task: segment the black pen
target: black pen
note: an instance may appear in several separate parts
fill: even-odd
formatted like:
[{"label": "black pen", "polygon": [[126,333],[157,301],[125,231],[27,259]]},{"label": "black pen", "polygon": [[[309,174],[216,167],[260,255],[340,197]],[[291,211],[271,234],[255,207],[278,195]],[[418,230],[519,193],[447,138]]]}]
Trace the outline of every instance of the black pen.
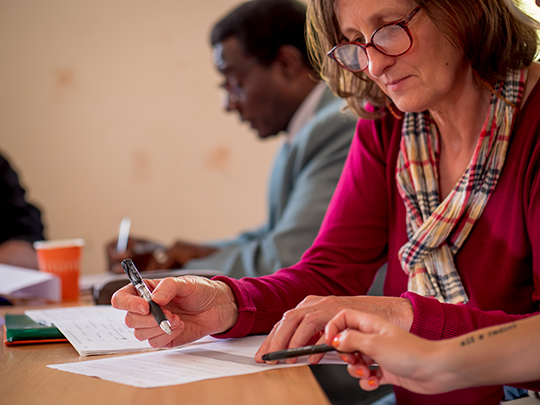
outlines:
[{"label": "black pen", "polygon": [[267,361],[271,361],[297,357],[305,355],[309,355],[318,353],[322,353],[330,351],[337,351],[334,347],[324,344],[314,345],[288,349],[272,352],[266,354],[262,356],[262,360]]},{"label": "black pen", "polygon": [[151,313],[163,331],[171,336],[172,332],[170,321],[166,317],[159,305],[155,303],[152,299],[151,293],[131,259],[125,259],[120,264],[133,285],[137,290],[143,299],[145,299],[149,304]]},{"label": "black pen", "polygon": [[[272,361],[279,360],[320,353],[323,353],[331,351],[339,351],[333,347],[326,344],[321,344],[319,345],[313,345],[296,348],[287,349],[268,353],[262,356],[262,361]],[[374,363],[367,366],[371,370],[375,370],[379,369],[378,364]]]}]

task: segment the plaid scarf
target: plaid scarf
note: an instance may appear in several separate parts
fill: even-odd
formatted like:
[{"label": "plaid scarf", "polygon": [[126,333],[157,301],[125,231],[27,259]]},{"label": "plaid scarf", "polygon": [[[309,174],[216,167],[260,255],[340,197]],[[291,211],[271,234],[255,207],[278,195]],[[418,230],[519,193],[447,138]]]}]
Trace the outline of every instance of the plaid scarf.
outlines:
[{"label": "plaid scarf", "polygon": [[408,290],[447,303],[466,303],[468,298],[454,263],[454,256],[463,244],[482,212],[495,188],[504,164],[515,115],[523,93],[526,70],[509,72],[505,82],[500,83],[494,88],[488,85],[493,93],[487,118],[484,124],[470,164],[456,185],[443,202],[439,203],[438,165],[439,149],[438,131],[428,112],[406,114],[403,122],[401,143],[396,171],[397,185],[407,211],[407,230],[409,241],[398,250],[402,269],[409,275]]}]

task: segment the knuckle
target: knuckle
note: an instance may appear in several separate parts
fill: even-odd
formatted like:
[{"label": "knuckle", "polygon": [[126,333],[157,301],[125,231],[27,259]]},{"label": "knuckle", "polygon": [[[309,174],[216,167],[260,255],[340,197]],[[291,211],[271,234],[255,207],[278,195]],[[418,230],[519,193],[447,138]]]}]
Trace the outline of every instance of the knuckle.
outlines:
[{"label": "knuckle", "polygon": [[312,295],[309,295],[300,302],[299,306],[307,306],[312,305],[320,300],[320,297]]},{"label": "knuckle", "polygon": [[338,298],[334,296],[326,296],[328,297],[323,297],[320,301],[321,304],[324,305],[330,305],[338,303]]},{"label": "knuckle", "polygon": [[296,318],[296,311],[293,309],[285,312],[282,317],[282,320],[275,325],[275,326],[279,327],[279,325],[283,322],[287,322],[291,321]]},{"label": "knuckle", "polygon": [[303,321],[304,324],[311,329],[313,329],[315,332],[321,329],[321,325],[320,318],[318,314],[313,312],[305,315]]}]

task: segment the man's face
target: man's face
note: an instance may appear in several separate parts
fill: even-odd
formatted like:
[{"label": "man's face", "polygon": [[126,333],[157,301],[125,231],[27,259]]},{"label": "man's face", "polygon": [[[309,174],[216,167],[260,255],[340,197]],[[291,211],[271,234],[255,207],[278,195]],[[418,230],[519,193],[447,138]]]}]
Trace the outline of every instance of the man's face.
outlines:
[{"label": "man's face", "polygon": [[237,38],[232,37],[214,45],[214,64],[224,79],[221,87],[226,91],[224,104],[227,111],[237,111],[242,121],[250,122],[252,128],[256,130],[260,138],[266,138],[277,134],[286,128],[294,112],[285,106],[286,102],[283,90],[284,82],[279,69],[275,63],[265,67],[254,58],[245,54],[241,45]]}]

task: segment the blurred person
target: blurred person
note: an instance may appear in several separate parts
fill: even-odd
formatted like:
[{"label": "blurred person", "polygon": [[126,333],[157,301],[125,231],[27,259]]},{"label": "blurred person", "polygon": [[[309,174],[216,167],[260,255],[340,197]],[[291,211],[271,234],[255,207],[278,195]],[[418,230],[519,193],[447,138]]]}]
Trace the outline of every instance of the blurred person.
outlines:
[{"label": "blurred person", "polygon": [[0,263],[32,269],[38,269],[36,254],[32,244],[36,241],[44,239],[44,228],[42,224],[40,211],[33,205],[27,202],[25,198],[25,191],[21,186],[17,175],[5,158],[0,155]]},{"label": "blurred person", "polygon": [[144,239],[130,238],[126,254],[117,254],[114,242],[107,245],[111,271],[122,273],[120,262],[129,256],[141,270],[169,269],[173,268],[218,270],[238,279],[243,276],[258,277],[296,263],[315,238],[343,167],[354,132],[356,121],[352,115],[343,113],[344,103],[335,97],[325,84],[321,82],[309,62],[305,40],[306,5],[294,0],[256,0],[241,4],[220,20],[213,28],[211,35],[215,66],[222,76],[226,111],[238,113],[242,121],[248,122],[262,140],[280,134],[284,140],[274,163],[269,185],[267,222],[259,228],[244,233],[233,239],[201,245],[179,240],[166,249],[157,249],[158,244]]}]

